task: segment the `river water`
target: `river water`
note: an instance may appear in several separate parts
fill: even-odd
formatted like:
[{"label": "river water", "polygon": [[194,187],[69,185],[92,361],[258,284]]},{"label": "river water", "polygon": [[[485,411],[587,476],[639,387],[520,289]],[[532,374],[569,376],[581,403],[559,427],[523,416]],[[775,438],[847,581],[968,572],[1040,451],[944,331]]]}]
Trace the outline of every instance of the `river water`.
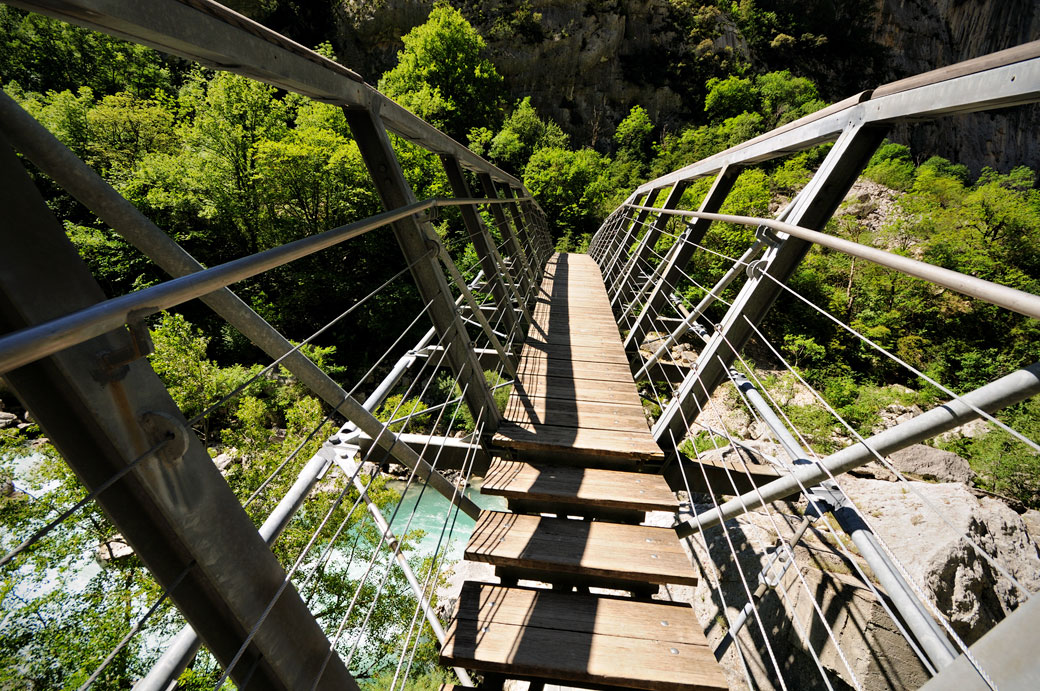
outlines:
[{"label": "river water", "polygon": [[[465,545],[475,525],[475,521],[460,511],[454,510],[448,500],[431,488],[427,488],[420,496],[419,486],[413,486],[405,494],[391,528],[396,533],[403,533],[414,508],[415,512],[408,530],[422,529],[425,534],[415,545],[415,555],[427,556],[433,553],[443,532],[447,545],[442,545],[441,552],[445,561],[450,562],[462,559]],[[465,495],[482,509],[495,510],[505,510],[506,500],[502,497],[483,495],[479,493],[480,481],[475,479],[465,491]],[[399,492],[404,491],[405,481],[394,481],[387,484]],[[448,518],[448,529],[442,530]],[[392,511],[385,514],[389,521]],[[451,536],[448,541],[448,530]]]}]

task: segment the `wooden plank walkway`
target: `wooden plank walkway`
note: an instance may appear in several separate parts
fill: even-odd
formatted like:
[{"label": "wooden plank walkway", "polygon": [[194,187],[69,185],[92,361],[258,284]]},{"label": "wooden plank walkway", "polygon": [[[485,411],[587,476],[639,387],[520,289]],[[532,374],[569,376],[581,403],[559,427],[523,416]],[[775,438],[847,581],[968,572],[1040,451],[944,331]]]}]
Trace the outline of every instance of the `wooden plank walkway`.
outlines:
[{"label": "wooden plank walkway", "polygon": [[555,255],[548,263],[518,368],[518,379],[508,403],[503,422],[493,440],[495,446],[537,454],[539,458],[562,463],[579,456],[581,465],[595,464],[618,468],[633,468],[646,463],[662,463],[664,456],[650,433],[598,266],[588,255]]},{"label": "wooden plank walkway", "polygon": [[[507,497],[512,512],[483,511],[466,547],[466,559],[494,564],[500,584],[465,582],[441,654],[442,664],[480,671],[490,689],[508,678],[610,689],[713,691],[729,688],[690,606],[648,600],[661,584],[696,584],[698,575],[672,529],[641,525],[647,511],[678,511],[678,502],[662,476],[648,471],[657,469],[664,456],[651,436],[597,265],[586,255],[555,255],[548,264],[504,420],[492,442],[503,457],[494,459],[481,492]],[[592,595],[588,587],[608,587],[629,595]],[[529,586],[528,581],[551,584],[552,589]]]}]

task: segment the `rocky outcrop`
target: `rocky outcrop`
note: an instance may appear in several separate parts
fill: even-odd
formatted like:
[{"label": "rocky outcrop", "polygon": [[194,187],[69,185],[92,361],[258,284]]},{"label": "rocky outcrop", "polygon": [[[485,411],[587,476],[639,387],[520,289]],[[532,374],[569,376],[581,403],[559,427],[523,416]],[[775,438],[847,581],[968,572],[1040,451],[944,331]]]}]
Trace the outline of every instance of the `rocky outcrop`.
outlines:
[{"label": "rocky outcrop", "polygon": [[[922,444],[916,444],[889,455],[888,460],[893,467],[906,477],[940,483],[956,482],[968,485],[975,479],[976,475],[967,460],[954,453]],[[899,477],[890,469],[875,460],[852,472],[857,476],[863,476],[881,480],[895,481]]]},{"label": "rocky outcrop", "polygon": [[[656,124],[673,127],[703,114],[703,103],[690,93],[701,93],[710,72],[691,79],[684,73],[695,60],[708,65],[747,50],[745,41],[725,16],[717,13],[700,23],[707,28],[693,38],[688,27],[693,8],[668,0],[604,0],[593,3],[568,0],[531,0],[527,3],[496,0],[492,2],[453,2],[487,41],[497,70],[505,77],[508,103],[529,95],[541,115],[552,117],[581,144],[607,144],[615,126],[637,103],[646,109]],[[396,64],[396,54],[402,45],[400,37],[425,20],[434,3],[428,0],[349,0],[338,5],[337,51],[345,62],[374,84],[379,76]]]},{"label": "rocky outcrop", "polygon": [[[904,565],[913,581],[920,585],[941,611],[949,614],[954,630],[970,645],[1025,600],[1025,595],[1012,579],[1033,593],[1040,589],[1040,555],[1022,518],[1004,503],[990,498],[976,498],[963,484],[911,482],[909,492],[906,484],[846,478],[841,483],[876,532]],[[981,555],[972,542],[993,558]]]},{"label": "rocky outcrop", "polygon": [[[899,483],[843,477],[841,483],[877,535],[884,541],[911,580],[939,610],[949,615],[952,627],[969,646],[1024,601],[1024,593],[1011,579],[1033,593],[1040,587],[1040,555],[1023,519],[999,500],[976,497],[960,483]],[[778,689],[772,659],[779,660],[786,679],[798,679],[799,688],[822,687],[809,647],[832,676],[833,688],[916,688],[927,680],[927,673],[861,574],[871,579],[870,569],[846,538],[840,550],[825,521],[818,521],[795,550],[795,565],[782,576],[780,587],[767,592],[739,636],[756,687]],[[722,646],[718,652],[735,688],[746,686],[742,662],[724,640],[729,625],[747,601],[747,584],[753,589],[759,573],[770,565],[768,553],[780,534],[789,541],[795,521],[787,518],[805,511],[805,502],[772,504],[770,514],[759,510],[728,521],[725,532],[717,527],[686,541],[695,564],[701,568],[702,580],[695,588],[664,587],[659,597],[689,602],[695,609],[712,646]],[[696,501],[696,513],[712,508]],[[769,648],[762,637],[763,628],[769,635]],[[827,617],[827,628],[820,623],[821,612]],[[980,555],[972,541],[990,556]]]},{"label": "rocky outcrop", "polygon": [[[636,103],[647,109],[655,123],[671,129],[703,116],[703,85],[717,67],[733,56],[749,57],[748,43],[727,15],[673,0],[600,0],[594,3],[569,0],[547,0],[472,2],[460,0],[454,2],[487,40],[496,65],[505,78],[510,102],[529,94],[541,114],[555,119],[581,144],[607,144],[615,126]],[[819,82],[826,98],[835,99],[894,80],[1020,44],[1040,35],[1040,11],[1033,0],[875,0],[869,13],[850,0],[842,0],[827,9],[835,15],[867,24],[846,29],[847,37],[834,25],[826,31],[835,46],[866,34],[883,58],[876,60],[857,50],[845,57],[783,53],[751,56],[759,69],[795,68]],[[1040,121],[1040,108],[1028,107],[999,113],[945,118],[939,125],[898,126],[891,138],[910,144],[919,156],[940,155],[968,165],[975,173],[985,164],[1002,170],[1038,159],[1040,140],[1034,134]],[[425,21],[433,4],[432,0],[346,0],[336,5],[336,48],[342,59],[373,83],[395,63],[401,36]]]},{"label": "rocky outcrop", "polygon": [[[875,0],[873,39],[888,49],[889,78],[895,79],[913,75],[1016,46],[1035,39],[1040,33],[1040,6],[1033,0]],[[1020,164],[1034,165],[1040,155],[1040,139],[1035,134],[1040,124],[1040,106],[1027,106],[991,114],[987,113],[944,118],[936,124],[899,125],[890,138],[909,144],[921,156],[936,154],[967,165],[976,173],[985,165],[1005,170]]]}]

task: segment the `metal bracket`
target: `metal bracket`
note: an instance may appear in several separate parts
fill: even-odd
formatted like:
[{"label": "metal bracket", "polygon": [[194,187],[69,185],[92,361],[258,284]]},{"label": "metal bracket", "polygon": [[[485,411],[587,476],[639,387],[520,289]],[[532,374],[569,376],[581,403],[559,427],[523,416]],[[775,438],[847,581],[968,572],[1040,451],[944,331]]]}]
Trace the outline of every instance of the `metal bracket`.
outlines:
[{"label": "metal bracket", "polygon": [[102,383],[108,383],[122,379],[128,371],[128,365],[133,362],[154,352],[154,347],[147,324],[142,318],[135,318],[131,312],[126,326],[130,337],[129,343],[126,347],[99,353],[99,368],[94,374],[95,378]]},{"label": "metal bracket", "polygon": [[771,229],[765,226],[757,226],[755,233],[755,239],[765,243],[773,247],[777,247],[782,243],[782,239]]},{"label": "metal bracket", "polygon": [[156,459],[165,464],[171,465],[180,461],[188,451],[190,435],[182,421],[172,415],[162,412],[148,411],[141,414],[139,421],[141,428],[146,432],[149,442],[155,445],[163,444],[153,453]]}]

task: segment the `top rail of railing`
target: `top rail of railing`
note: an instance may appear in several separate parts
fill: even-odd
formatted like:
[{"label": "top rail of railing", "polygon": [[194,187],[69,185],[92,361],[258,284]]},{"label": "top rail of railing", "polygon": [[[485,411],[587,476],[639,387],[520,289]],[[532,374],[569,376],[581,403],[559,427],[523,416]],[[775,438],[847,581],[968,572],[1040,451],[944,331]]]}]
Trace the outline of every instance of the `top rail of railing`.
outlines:
[{"label": "top rail of railing", "polygon": [[9,4],[143,44],[206,66],[243,75],[329,104],[377,112],[390,131],[434,153],[455,156],[466,169],[490,175],[494,180],[522,189],[522,183],[513,176],[495,166],[367,84],[357,73],[212,0],[151,0],[139,3],[115,0],[10,0]]},{"label": "top rail of railing", "polygon": [[[642,194],[683,181],[714,174],[727,166],[756,163],[792,153],[835,140],[852,121],[864,125],[889,123],[912,118],[928,118],[945,114],[976,112],[1036,102],[1040,96],[1040,41],[1034,41],[1016,47],[928,72],[862,92],[724,151],[645,183],[636,189],[636,194]],[[965,87],[966,78],[973,84]]]}]

